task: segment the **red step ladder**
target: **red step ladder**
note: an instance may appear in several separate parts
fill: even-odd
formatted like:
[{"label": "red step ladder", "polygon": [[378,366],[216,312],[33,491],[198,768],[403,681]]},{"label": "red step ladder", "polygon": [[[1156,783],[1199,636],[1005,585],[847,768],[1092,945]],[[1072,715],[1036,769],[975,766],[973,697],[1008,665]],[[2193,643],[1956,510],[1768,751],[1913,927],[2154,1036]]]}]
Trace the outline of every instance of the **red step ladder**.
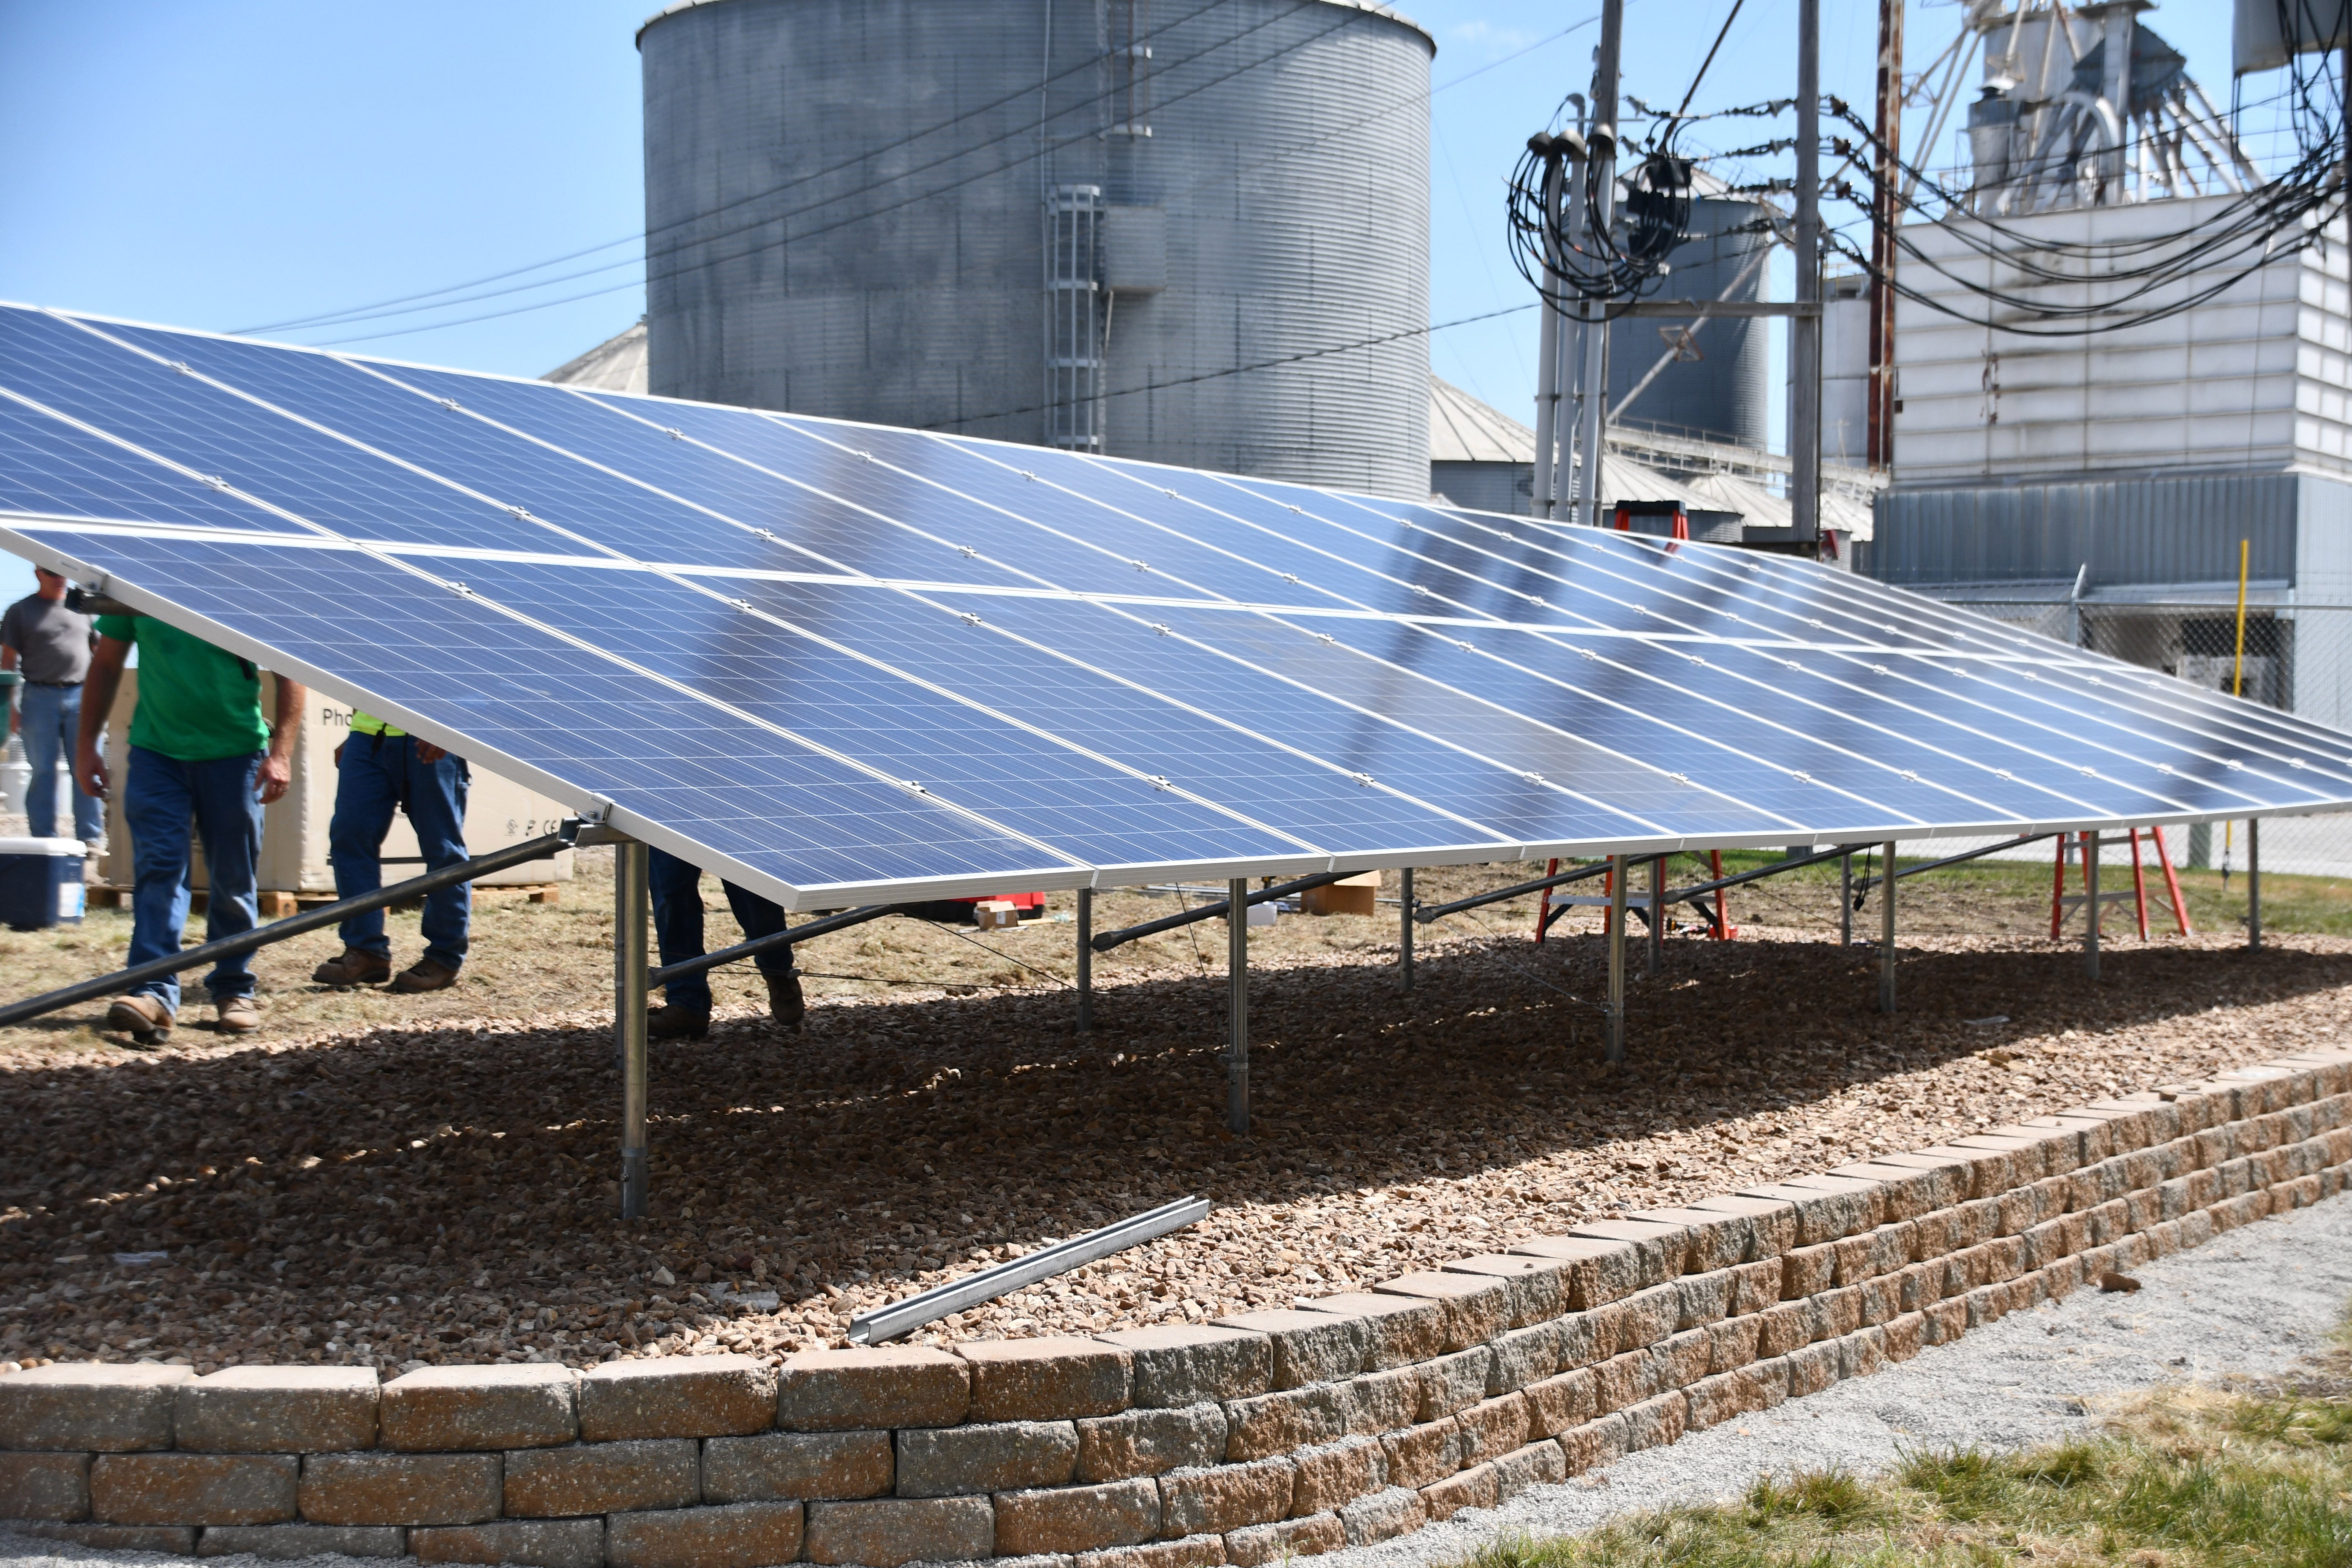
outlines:
[{"label": "red step ladder", "polygon": [[[2054,863],[2051,940],[2059,940],[2066,918],[2088,903],[2090,858],[2105,847],[2127,844],[2130,849],[2133,885],[2130,890],[2102,891],[2098,896],[2101,918],[2105,905],[2129,900],[2134,903],[2139,939],[2149,940],[2146,883],[2140,837],[2145,831],[2153,840],[2179,934],[2193,934],[2193,928],[2161,828],[2128,829],[2126,837],[2101,836],[2092,831],[2059,835]],[[2068,894],[2065,889],[2070,845],[2078,854],[2084,893]]]},{"label": "red step ladder", "polygon": [[[1533,938],[1538,944],[1544,941],[1550,925],[1568,910],[1581,906],[1607,906],[1611,901],[1613,873],[1603,873],[1601,896],[1563,894],[1548,888],[1541,892]],[[1675,899],[1669,888],[1666,901],[1669,908],[1679,901],[1696,909],[1708,923],[1707,937],[1711,940],[1736,940],[1739,930],[1728,925],[1724,889],[1717,888],[1712,892],[1712,911],[1694,898]],[[1723,875],[1719,851],[1707,851],[1711,880],[1720,880]],[[1649,907],[1646,898],[1637,899],[1629,889],[1628,911],[1641,911],[1646,920]],[[1547,863],[1546,878],[1559,874],[1559,861],[1555,857]],[[1671,871],[1672,855],[1667,858],[1667,869]]]}]

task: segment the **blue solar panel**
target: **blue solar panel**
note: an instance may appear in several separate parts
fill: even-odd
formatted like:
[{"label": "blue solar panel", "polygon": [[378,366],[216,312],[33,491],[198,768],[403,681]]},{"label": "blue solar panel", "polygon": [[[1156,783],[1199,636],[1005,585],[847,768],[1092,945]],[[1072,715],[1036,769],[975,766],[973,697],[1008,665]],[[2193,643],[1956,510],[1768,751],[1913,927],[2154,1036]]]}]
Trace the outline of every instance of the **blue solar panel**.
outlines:
[{"label": "blue solar panel", "polygon": [[415,728],[578,807],[610,801],[623,827],[799,906],[1097,882],[1730,845],[1843,842],[2332,809],[2352,805],[2352,734],[2204,691],[1808,562],[1038,448],[601,393],[0,307],[0,542]]}]

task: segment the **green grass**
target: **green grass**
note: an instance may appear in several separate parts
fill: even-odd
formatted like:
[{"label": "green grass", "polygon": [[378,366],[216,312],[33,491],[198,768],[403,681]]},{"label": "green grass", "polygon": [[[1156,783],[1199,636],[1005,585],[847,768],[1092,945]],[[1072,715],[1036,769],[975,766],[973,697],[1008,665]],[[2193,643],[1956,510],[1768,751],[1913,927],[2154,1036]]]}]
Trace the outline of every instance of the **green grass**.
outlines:
[{"label": "green grass", "polygon": [[2352,1568],[2352,1381],[2331,1375],[2241,1392],[2177,1389],[2141,1398],[2112,1416],[2101,1435],[2014,1455],[1964,1450],[1912,1453],[1883,1479],[1863,1480],[1839,1470],[1759,1479],[1738,1503],[1643,1513],[1576,1538],[1507,1541],[1481,1552],[1459,1568],[1980,1568],[2022,1563],[2128,1568]]}]

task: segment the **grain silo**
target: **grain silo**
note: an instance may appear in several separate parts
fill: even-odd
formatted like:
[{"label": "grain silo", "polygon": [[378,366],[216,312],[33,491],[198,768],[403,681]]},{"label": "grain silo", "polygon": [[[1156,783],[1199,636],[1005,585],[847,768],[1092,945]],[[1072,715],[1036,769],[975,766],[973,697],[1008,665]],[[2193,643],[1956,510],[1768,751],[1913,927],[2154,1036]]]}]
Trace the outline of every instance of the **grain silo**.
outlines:
[{"label": "grain silo", "polygon": [[682,0],[640,30],[646,110],[650,389],[660,394],[962,433],[1416,497],[1427,489],[1429,36],[1386,8],[1342,0]]},{"label": "grain silo", "polygon": [[[1643,390],[1613,420],[1680,435],[1760,449],[1767,445],[1770,395],[1769,323],[1759,319],[1718,316],[1698,323],[1637,319],[1617,321],[1611,329],[1609,375],[1612,410],[1638,386]],[[1669,253],[1670,272],[1656,292],[1666,298],[1746,302],[1762,300],[1770,236],[1762,231],[1766,212],[1756,201],[1722,195],[1718,184],[1702,176],[1701,193],[1693,202],[1685,241]]]}]

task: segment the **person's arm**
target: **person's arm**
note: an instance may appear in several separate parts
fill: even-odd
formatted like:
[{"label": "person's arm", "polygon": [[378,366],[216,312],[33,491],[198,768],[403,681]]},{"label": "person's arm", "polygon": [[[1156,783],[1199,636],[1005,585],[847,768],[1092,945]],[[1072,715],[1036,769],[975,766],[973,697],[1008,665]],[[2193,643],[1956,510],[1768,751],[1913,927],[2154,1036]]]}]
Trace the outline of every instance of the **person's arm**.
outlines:
[{"label": "person's arm", "polygon": [[84,686],[74,769],[75,780],[84,794],[102,800],[108,797],[109,781],[98,742],[114,702],[132,645],[129,642],[102,635],[98,641]]},{"label": "person's arm", "polygon": [[290,784],[290,755],[307,702],[307,688],[280,674],[276,681],[276,715],[271,726],[268,751],[258,774],[257,795],[265,806],[283,797]]}]

